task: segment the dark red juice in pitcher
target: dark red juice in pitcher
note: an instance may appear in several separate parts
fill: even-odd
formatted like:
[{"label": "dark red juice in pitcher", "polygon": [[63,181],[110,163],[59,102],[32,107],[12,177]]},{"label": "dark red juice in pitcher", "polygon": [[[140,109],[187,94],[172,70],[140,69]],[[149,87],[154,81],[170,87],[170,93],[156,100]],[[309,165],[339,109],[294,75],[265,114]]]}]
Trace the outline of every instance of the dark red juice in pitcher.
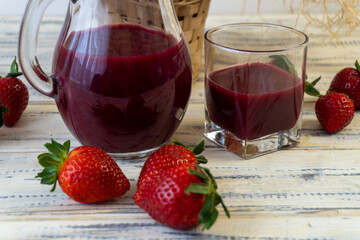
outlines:
[{"label": "dark red juice in pitcher", "polygon": [[163,143],[171,136],[178,126],[186,109],[190,95],[192,82],[191,63],[188,50],[183,39],[178,40],[159,31],[151,30],[137,25],[108,25],[83,31],[73,32],[63,43],[59,43],[54,56],[53,74],[58,83],[58,94],[56,101],[60,113],[68,128],[82,144],[96,146],[110,153],[121,153],[136,152],[153,148]]},{"label": "dark red juice in pitcher", "polygon": [[206,81],[206,85],[205,89],[207,102],[207,112],[212,122],[243,140],[253,140],[274,133],[286,130],[290,130],[296,123],[300,115],[302,106],[304,86],[302,80],[288,72],[273,65],[260,63],[252,63],[227,68],[210,73]]}]

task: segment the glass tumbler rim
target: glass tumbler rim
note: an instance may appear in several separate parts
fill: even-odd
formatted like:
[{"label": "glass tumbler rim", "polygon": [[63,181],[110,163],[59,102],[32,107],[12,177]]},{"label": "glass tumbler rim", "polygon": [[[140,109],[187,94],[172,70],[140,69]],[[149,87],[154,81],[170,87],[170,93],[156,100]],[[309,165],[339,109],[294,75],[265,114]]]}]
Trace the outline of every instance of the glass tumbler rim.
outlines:
[{"label": "glass tumbler rim", "polygon": [[[261,54],[269,54],[273,53],[280,54],[280,53],[298,49],[307,46],[309,41],[309,37],[303,32],[294,28],[287,26],[279,24],[266,23],[250,22],[244,23],[234,23],[226,24],[211,28],[206,31],[204,37],[205,41],[211,44],[215,47],[225,51],[236,53],[241,53],[246,54],[244,53]],[[242,27],[252,27],[256,28],[260,27],[264,28],[275,29],[289,32],[298,36],[302,37],[302,41],[289,47],[269,50],[256,50],[244,49],[227,46],[212,40],[210,36],[216,32],[221,30],[241,28]]]}]

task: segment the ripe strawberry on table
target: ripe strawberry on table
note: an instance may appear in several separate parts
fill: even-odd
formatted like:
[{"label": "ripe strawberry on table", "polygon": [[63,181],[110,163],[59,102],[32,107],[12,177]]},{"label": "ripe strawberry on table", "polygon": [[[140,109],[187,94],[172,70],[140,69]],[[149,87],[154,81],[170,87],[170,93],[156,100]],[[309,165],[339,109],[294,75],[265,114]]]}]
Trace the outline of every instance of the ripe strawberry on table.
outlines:
[{"label": "ripe strawberry on table", "polygon": [[317,101],[315,107],[315,112],[318,119],[321,124],[326,131],[330,133],[334,133],[339,131],[349,125],[354,116],[354,103],[350,100],[348,96],[342,93],[330,92],[325,95],[320,97]]},{"label": "ripe strawberry on table", "polygon": [[9,127],[15,124],[20,118],[22,114],[26,108],[28,104],[29,96],[28,90],[23,82],[17,78],[19,76],[23,74],[18,70],[18,65],[15,58],[11,65],[10,72],[4,77],[0,77],[0,102],[1,100],[0,106],[8,108],[7,113],[4,113],[4,109],[2,114],[0,114],[0,123],[4,121],[4,125]]},{"label": "ripe strawberry on table", "polygon": [[180,165],[175,165],[160,172],[149,179],[139,187],[133,198],[135,203],[149,214],[153,218],[160,223],[176,229],[187,230],[195,228],[202,225],[206,229],[210,228],[216,220],[219,214],[216,208],[218,204],[222,205],[227,216],[230,217],[229,213],[221,197],[216,191],[217,185],[209,169],[201,167],[197,165],[185,163]]},{"label": "ripe strawberry on table", "polygon": [[88,146],[83,146],[75,148],[69,154],[70,145],[70,141],[61,144],[51,139],[51,143],[46,143],[45,146],[50,152],[38,155],[39,164],[44,167],[43,171],[39,173],[36,177],[41,178],[41,184],[53,185],[51,192],[55,190],[57,180],[63,191],[71,198],[76,201],[83,203],[93,203],[105,201],[123,195],[130,187],[129,181],[116,163],[110,156],[99,148]]},{"label": "ripe strawberry on table", "polygon": [[328,91],[341,93],[345,93],[348,97],[354,101],[354,105],[356,110],[360,109],[360,66],[358,61],[356,60],[355,64],[355,68],[345,68],[336,74],[331,83]]},{"label": "ripe strawberry on table", "polygon": [[175,165],[180,165],[186,163],[192,164],[201,163],[205,163],[208,161],[204,156],[200,155],[204,150],[204,139],[194,148],[188,147],[177,141],[174,141],[174,144],[164,146],[160,148],[154,152],[148,157],[143,166],[139,177],[137,185],[138,187],[148,180],[153,176],[157,174],[161,171],[167,168],[171,167]]},{"label": "ripe strawberry on table", "polygon": [[317,118],[325,130],[330,133],[334,133],[339,131],[349,125],[354,116],[354,104],[350,98],[346,94],[333,92],[327,92],[326,95],[321,95],[318,90],[314,87],[320,79],[320,77],[312,82],[306,82],[305,87],[305,92],[310,95],[314,96],[319,97],[315,105],[315,111]]}]

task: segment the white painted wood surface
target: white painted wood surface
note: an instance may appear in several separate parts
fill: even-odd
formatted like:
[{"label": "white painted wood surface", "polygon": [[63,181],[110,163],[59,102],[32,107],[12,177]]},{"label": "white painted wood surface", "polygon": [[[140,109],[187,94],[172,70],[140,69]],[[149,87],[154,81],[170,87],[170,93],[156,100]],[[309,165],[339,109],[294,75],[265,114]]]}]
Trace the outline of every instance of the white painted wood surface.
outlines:
[{"label": "white painted wood surface", "polygon": [[[80,145],[70,134],[62,122],[53,100],[40,95],[26,83],[30,91],[30,103],[20,121],[12,128],[0,127],[0,239],[360,239],[360,116],[357,112],[353,121],[346,129],[336,134],[331,135],[324,132],[317,121],[314,112],[315,98],[307,97],[305,99],[301,144],[294,148],[281,151],[246,161],[240,159],[233,154],[206,141],[206,156],[209,160],[209,166],[217,179],[220,192],[232,215],[228,220],[222,211],[216,224],[209,231],[177,231],[158,224],[133,203],[132,197],[136,189],[136,181],[144,159],[132,160],[115,160],[131,181],[131,190],[124,196],[105,203],[88,205],[74,202],[58,189],[52,194],[48,186],[41,186],[38,179],[33,178],[41,170],[36,157],[46,149],[42,145],[51,138],[60,141],[71,139],[73,147]],[[334,74],[343,67],[351,66],[360,53],[360,32],[340,38],[341,45],[335,40],[328,39],[328,35],[309,29],[310,41],[308,63],[308,73],[310,80],[322,74],[323,79],[319,86],[321,91],[325,91]],[[173,137],[185,143],[195,145],[203,136],[203,77],[194,84],[191,101],[185,119]],[[16,53],[20,17],[0,17],[0,73],[5,74],[8,70],[9,64]],[[63,19],[47,17],[42,25],[38,50],[41,63],[46,71],[50,70],[52,50]],[[295,16],[225,16],[221,17],[209,16],[207,28],[224,23],[239,21],[263,21],[278,22],[289,25],[293,24]],[[306,23],[301,23],[297,26],[301,28]]]}]

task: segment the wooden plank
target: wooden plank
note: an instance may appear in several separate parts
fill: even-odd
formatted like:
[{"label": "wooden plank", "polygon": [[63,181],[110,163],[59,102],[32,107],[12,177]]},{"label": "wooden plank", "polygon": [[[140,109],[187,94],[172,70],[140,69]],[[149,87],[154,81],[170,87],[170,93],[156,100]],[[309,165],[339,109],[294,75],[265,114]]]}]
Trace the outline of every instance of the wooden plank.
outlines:
[{"label": "wooden plank", "polygon": [[71,239],[189,239],[198,239],[202,240],[215,239],[229,239],[233,240],[254,239],[266,239],[273,240],[278,239],[282,240],[289,239],[299,240],[306,239],[356,239],[360,232],[358,227],[360,223],[360,218],[356,216],[349,218],[342,215],[338,216],[329,216],[325,213],[321,216],[304,215],[292,216],[277,215],[271,216],[266,215],[255,218],[252,216],[236,216],[230,220],[221,216],[220,221],[216,222],[211,230],[203,232],[199,230],[187,231],[180,231],[172,230],[149,219],[145,220],[141,219],[141,215],[129,215],[113,214],[110,219],[96,219],[96,215],[91,217],[81,218],[81,216],[73,215],[78,221],[70,220],[71,216],[65,219],[50,221],[46,218],[40,221],[35,220],[26,222],[11,220],[7,222],[0,222],[6,231],[1,234],[5,239]]}]

